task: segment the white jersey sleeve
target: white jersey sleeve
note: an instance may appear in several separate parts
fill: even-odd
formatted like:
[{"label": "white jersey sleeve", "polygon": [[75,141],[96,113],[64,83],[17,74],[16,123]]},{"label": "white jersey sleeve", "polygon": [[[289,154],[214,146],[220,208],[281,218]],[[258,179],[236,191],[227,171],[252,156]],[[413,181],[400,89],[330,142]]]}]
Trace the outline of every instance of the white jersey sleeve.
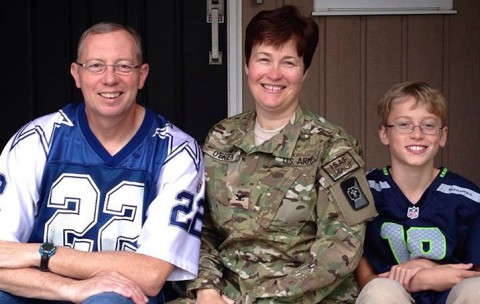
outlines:
[{"label": "white jersey sleeve", "polygon": [[157,257],[176,266],[167,280],[186,280],[196,278],[198,267],[203,209],[205,179],[201,148],[193,139],[172,125],[165,132],[164,136],[171,137],[171,143],[166,160],[159,176],[157,186],[158,194],[147,210],[147,218],[142,229],[138,243],[138,248],[137,252]]},{"label": "white jersey sleeve", "polygon": [[22,127],[8,142],[0,156],[0,239],[10,241],[27,242],[32,230],[39,194],[39,190],[43,169],[44,168],[51,138],[55,128],[58,123],[62,123],[63,118],[59,112],[38,118]]}]

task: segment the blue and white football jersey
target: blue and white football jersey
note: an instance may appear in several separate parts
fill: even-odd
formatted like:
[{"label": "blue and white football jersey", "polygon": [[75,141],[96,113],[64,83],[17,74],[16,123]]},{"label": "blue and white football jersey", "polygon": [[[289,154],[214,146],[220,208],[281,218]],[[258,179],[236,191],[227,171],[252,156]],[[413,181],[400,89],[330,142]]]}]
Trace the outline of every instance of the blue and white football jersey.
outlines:
[{"label": "blue and white football jersey", "polygon": [[[377,210],[379,215],[372,221],[368,223],[364,247],[365,255],[377,274],[389,271],[392,266],[417,258],[423,257],[437,262],[441,264],[456,263],[472,263],[480,266],[480,189],[468,180],[441,167],[440,172],[416,204],[412,204],[398,187],[389,173],[389,166],[381,170],[375,169],[367,174],[368,183],[372,192]],[[428,291],[412,294],[417,303],[444,303],[449,291],[441,293]]]},{"label": "blue and white football jersey", "polygon": [[0,157],[0,240],[40,243],[46,241],[84,251],[94,251],[129,250],[159,258],[176,266],[168,280],[184,280],[193,278],[197,275],[204,196],[204,171],[201,150],[195,140],[154,112],[147,108],[143,123],[129,143],[113,157],[108,153],[93,134],[88,125],[83,103],[76,104],[72,103],[57,112],[38,118],[27,124],[11,138]]}]

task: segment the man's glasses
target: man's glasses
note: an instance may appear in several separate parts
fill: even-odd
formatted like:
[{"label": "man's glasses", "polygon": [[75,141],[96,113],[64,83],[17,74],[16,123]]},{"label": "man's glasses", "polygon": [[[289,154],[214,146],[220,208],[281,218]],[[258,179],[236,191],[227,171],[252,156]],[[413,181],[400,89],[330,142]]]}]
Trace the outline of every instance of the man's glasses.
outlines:
[{"label": "man's glasses", "polygon": [[386,125],[386,127],[390,128],[394,128],[395,131],[399,133],[407,134],[411,134],[414,130],[417,127],[419,127],[422,133],[426,135],[431,135],[438,134],[442,128],[440,128],[436,125],[432,124],[424,124],[417,126],[413,124],[411,123],[403,122],[398,123]]},{"label": "man's glasses", "polygon": [[87,71],[93,74],[101,74],[105,72],[108,66],[112,67],[114,72],[118,74],[128,74],[132,73],[135,69],[139,68],[142,65],[135,65],[128,63],[105,64],[105,63],[97,61],[92,61],[90,62],[84,63],[74,62],[78,65],[82,67]]}]

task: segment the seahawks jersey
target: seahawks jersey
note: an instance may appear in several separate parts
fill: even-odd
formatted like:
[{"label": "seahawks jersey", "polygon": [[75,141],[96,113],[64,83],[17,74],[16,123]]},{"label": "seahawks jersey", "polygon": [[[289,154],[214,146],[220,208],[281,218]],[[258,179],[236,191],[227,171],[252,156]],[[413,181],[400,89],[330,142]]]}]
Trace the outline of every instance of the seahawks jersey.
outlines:
[{"label": "seahawks jersey", "polygon": [[[443,168],[415,205],[411,203],[396,184],[389,173],[389,166],[381,170],[375,169],[368,173],[367,177],[379,215],[374,220],[368,224],[365,242],[365,255],[377,274],[389,271],[392,266],[417,258],[426,258],[441,264],[454,263],[472,263],[476,265],[480,265],[480,220],[480,189],[468,180]],[[412,294],[417,303],[444,303],[449,291],[442,293],[427,291]]]},{"label": "seahawks jersey", "polygon": [[76,104],[72,103],[57,112],[38,118],[27,124],[11,138],[0,157],[0,239],[13,241],[39,243],[46,241],[84,251],[134,251],[161,259],[176,266],[168,280],[184,280],[194,278],[197,274],[204,195],[204,171],[201,150],[195,140],[153,111],[146,109],[145,117],[138,131],[125,147],[113,156],[108,153],[94,135],[88,125],[83,103]]}]

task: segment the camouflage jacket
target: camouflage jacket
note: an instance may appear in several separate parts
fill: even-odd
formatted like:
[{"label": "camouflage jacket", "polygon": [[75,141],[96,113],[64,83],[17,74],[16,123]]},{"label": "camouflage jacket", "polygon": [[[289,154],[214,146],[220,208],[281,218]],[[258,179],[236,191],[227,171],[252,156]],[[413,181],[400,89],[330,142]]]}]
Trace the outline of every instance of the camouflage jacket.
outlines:
[{"label": "camouflage jacket", "polygon": [[214,288],[240,303],[353,303],[357,293],[357,288],[352,274],[362,254],[362,247],[365,231],[365,222],[376,214],[364,173],[364,164],[360,156],[361,150],[356,140],[341,128],[332,124],[315,114],[299,106],[293,123],[289,123],[281,132],[259,146],[254,143],[255,112],[248,112],[223,120],[212,128],[204,145],[207,189],[198,279],[188,283],[187,292],[193,297],[197,288]]}]

